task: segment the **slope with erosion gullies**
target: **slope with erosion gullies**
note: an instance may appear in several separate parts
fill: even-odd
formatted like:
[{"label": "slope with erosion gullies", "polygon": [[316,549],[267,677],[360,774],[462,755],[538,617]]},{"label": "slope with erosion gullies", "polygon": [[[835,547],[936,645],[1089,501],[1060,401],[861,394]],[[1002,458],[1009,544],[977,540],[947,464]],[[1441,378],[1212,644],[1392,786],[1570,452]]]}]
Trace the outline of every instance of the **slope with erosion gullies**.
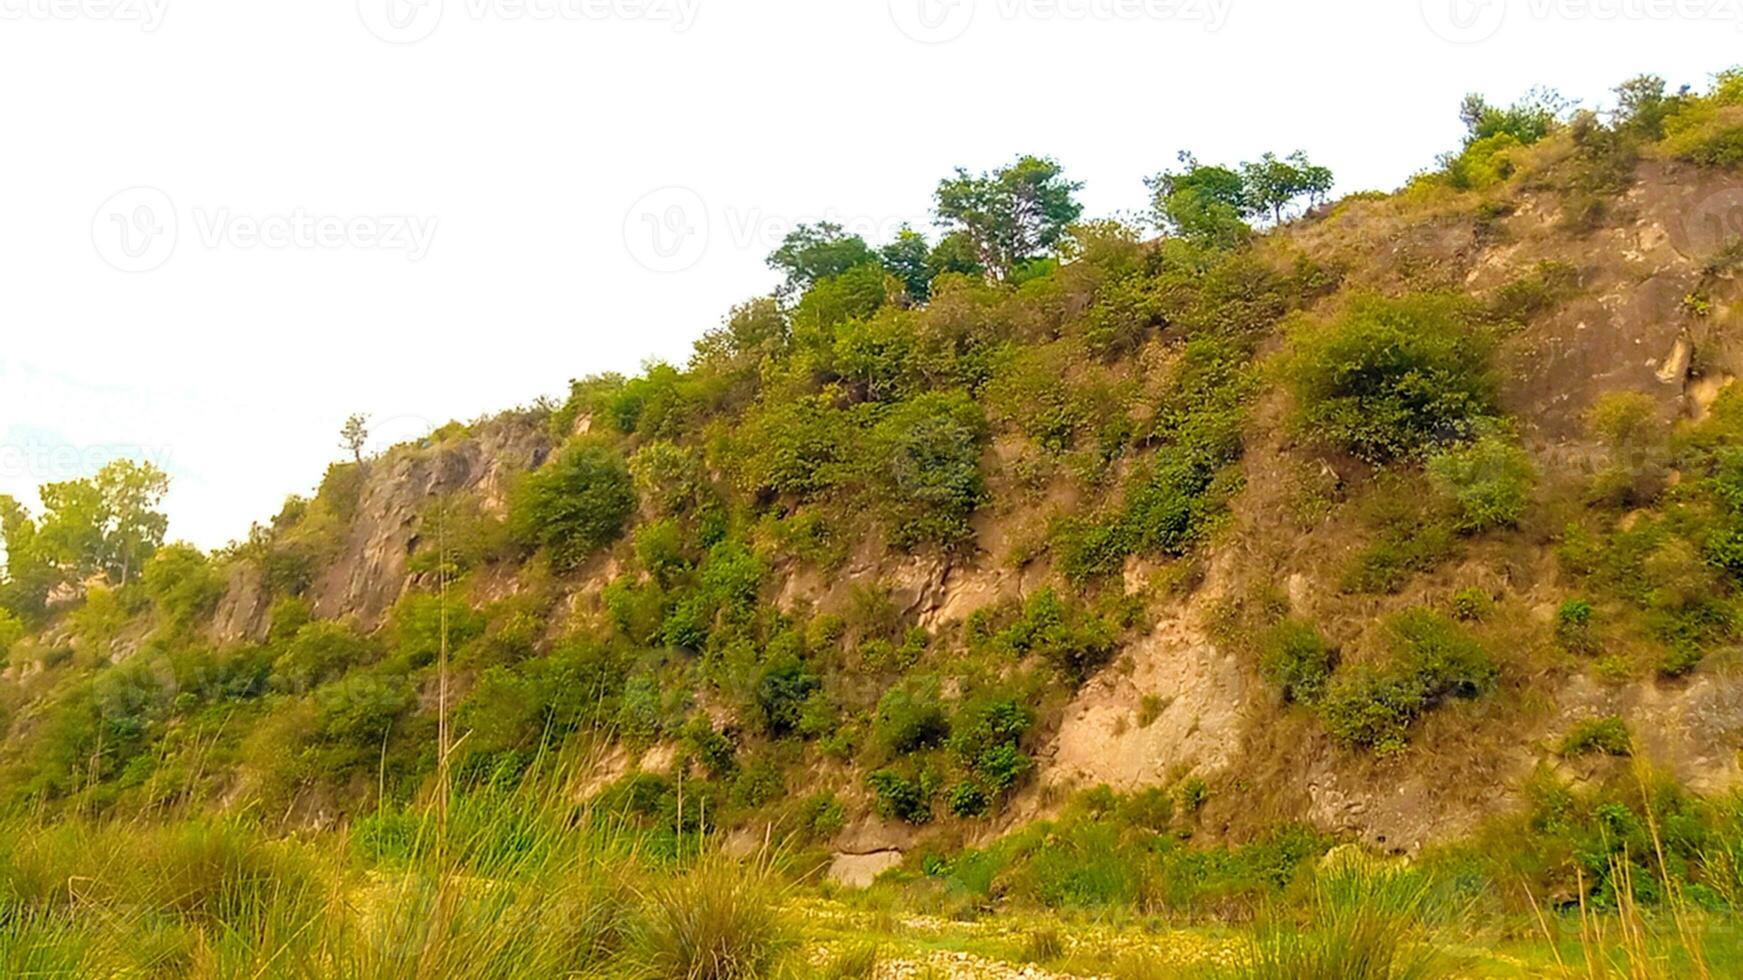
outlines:
[{"label": "slope with erosion gullies", "polygon": [[1647,144],[1625,153],[1567,125],[1507,156],[1481,181],[1428,174],[1395,195],[1357,195],[1249,240],[1145,239],[1110,223],[1077,226],[1060,262],[1033,263],[999,280],[944,271],[917,294],[860,264],[735,311],[685,368],[576,381],[569,402],[511,412],[330,470],[321,487],[223,555],[66,600],[11,649],[1,710],[5,793],[31,805],[246,810],[289,823],[326,824],[420,798],[436,774],[443,647],[458,780],[500,781],[568,755],[590,760],[572,794],[678,834],[705,823],[747,848],[771,827],[858,879],[912,854],[988,841],[1099,785],[1157,803],[1168,827],[1206,839],[1253,840],[1291,822],[1398,851],[1457,836],[1523,802],[1535,781],[1598,784],[1639,756],[1703,793],[1737,782],[1743,699],[1734,668],[1743,408],[1727,386],[1738,370],[1741,178]]}]

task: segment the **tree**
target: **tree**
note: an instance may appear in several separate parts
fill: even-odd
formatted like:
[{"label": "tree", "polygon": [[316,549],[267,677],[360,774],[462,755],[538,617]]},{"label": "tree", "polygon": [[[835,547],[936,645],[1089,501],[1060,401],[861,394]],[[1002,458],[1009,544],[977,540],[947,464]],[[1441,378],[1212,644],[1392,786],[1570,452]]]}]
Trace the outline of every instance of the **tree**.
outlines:
[{"label": "tree", "polygon": [[1192,154],[1184,151],[1178,156],[1183,168],[1179,172],[1166,171],[1144,181],[1152,193],[1152,205],[1159,224],[1176,235],[1207,243],[1226,246],[1236,244],[1251,232],[1243,219],[1252,212],[1247,186],[1241,173],[1227,167],[1200,164]]},{"label": "tree", "polygon": [[155,509],[169,489],[168,475],[150,463],[137,463],[130,460],[116,460],[98,471],[95,482],[108,518],[104,531],[111,570],[119,569],[123,586],[162,543],[167,530],[167,517]]},{"label": "tree", "polygon": [[1468,94],[1461,103],[1460,118],[1467,128],[1466,145],[1503,134],[1514,137],[1523,145],[1535,144],[1551,131],[1570,107],[1569,102],[1553,89],[1534,88],[1512,105],[1504,108],[1493,106],[1481,94]]},{"label": "tree", "polygon": [[780,290],[782,294],[790,296],[803,292],[820,280],[838,276],[858,266],[877,261],[877,256],[860,236],[845,232],[840,225],[825,221],[813,225],[801,224],[786,236],[781,246],[769,255],[767,261],[772,268],[785,273],[786,278]]},{"label": "tree", "polygon": [[43,553],[38,538],[38,526],[25,508],[10,496],[0,494],[0,542],[4,542],[6,562],[0,577],[0,607],[9,610],[20,619],[33,622],[44,613],[47,594],[63,579],[59,572]]},{"label": "tree", "polygon": [[1641,75],[1624,82],[1616,88],[1617,106],[1613,114],[1617,127],[1650,140],[1662,139],[1665,134],[1665,119],[1687,100],[1690,89],[1684,84],[1675,95],[1667,95],[1666,81],[1661,77],[1654,75]]},{"label": "tree", "polygon": [[1007,167],[976,176],[959,167],[954,177],[941,181],[934,196],[939,225],[966,234],[975,247],[981,265],[997,279],[1006,279],[1017,265],[1054,248],[1065,234],[1065,228],[1080,216],[1083,208],[1074,197],[1083,184],[1064,179],[1061,166],[1051,159],[1025,155]]},{"label": "tree", "polygon": [[557,568],[572,569],[596,550],[619,537],[637,504],[628,467],[620,454],[600,442],[585,439],[572,444],[549,463],[525,479],[511,500],[510,517],[512,533],[525,545],[546,548]]},{"label": "tree", "polygon": [[1310,205],[1322,202],[1334,183],[1333,173],[1327,168],[1312,164],[1302,150],[1281,159],[1267,151],[1258,162],[1243,162],[1240,167],[1245,200],[1254,214],[1269,214],[1274,224],[1283,222],[1285,209],[1298,198],[1308,195]]},{"label": "tree", "polygon": [[355,413],[348,417],[341,429],[341,446],[351,452],[356,463],[361,467],[362,461],[362,451],[369,437],[367,426],[369,415],[361,413]]},{"label": "tree", "polygon": [[933,272],[929,263],[931,248],[924,235],[904,225],[894,240],[879,250],[879,258],[886,272],[901,281],[910,300],[914,302],[924,302],[929,296]]},{"label": "tree", "polygon": [[169,488],[168,476],[152,464],[119,459],[103,467],[93,478],[47,484],[38,489],[45,510],[40,522],[33,521],[26,510],[12,498],[0,498],[0,531],[7,540],[9,580],[30,583],[27,595],[44,594],[69,573],[81,576],[101,572],[126,585],[161,544],[167,529],[167,517],[156,509]]}]

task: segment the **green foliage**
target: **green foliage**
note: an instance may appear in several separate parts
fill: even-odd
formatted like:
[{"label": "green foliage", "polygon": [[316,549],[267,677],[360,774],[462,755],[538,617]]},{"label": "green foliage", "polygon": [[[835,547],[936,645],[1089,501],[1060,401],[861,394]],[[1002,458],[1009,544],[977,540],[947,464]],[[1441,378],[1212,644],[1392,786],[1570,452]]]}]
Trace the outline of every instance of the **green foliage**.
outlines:
[{"label": "green foliage", "polygon": [[1462,190],[1483,190],[1508,180],[1515,172],[1514,153],[1524,145],[1513,133],[1502,132],[1470,141],[1461,152],[1446,161],[1447,182],[1453,187]]},{"label": "green foliage", "polygon": [[1557,644],[1570,652],[1588,654],[1598,652],[1598,642],[1595,629],[1595,610],[1591,603],[1582,599],[1569,599],[1558,608],[1555,619],[1555,636]]},{"label": "green foliage", "polygon": [[1181,809],[1188,814],[1198,814],[1208,802],[1210,794],[1208,783],[1202,778],[1197,776],[1192,776],[1182,782],[1180,792]]},{"label": "green foliage", "polygon": [[628,464],[634,478],[636,489],[642,499],[649,502],[658,513],[668,516],[690,513],[707,499],[708,481],[704,465],[694,450],[668,441],[655,441],[640,448],[630,458]]},{"label": "green foliage", "polygon": [[934,202],[940,222],[954,233],[961,233],[973,244],[979,265],[1001,278],[1008,277],[1019,264],[1059,245],[1067,227],[1083,212],[1074,195],[1083,185],[1063,179],[1061,166],[1049,159],[1025,155],[1010,165],[976,177],[960,167],[953,178],[939,182]]},{"label": "green foliage", "polygon": [[1601,718],[1588,719],[1575,723],[1563,737],[1559,751],[1565,756],[1575,756],[1597,753],[1612,756],[1628,756],[1632,754],[1633,740],[1626,723],[1619,717],[1610,716]]},{"label": "green foliage", "polygon": [[596,441],[583,439],[568,446],[516,488],[511,505],[511,526],[516,539],[526,546],[546,548],[556,566],[567,568],[577,565],[595,551],[618,538],[632,514],[636,503],[628,469],[619,453]]},{"label": "green foliage", "polygon": [[756,686],[756,703],[763,717],[765,729],[777,736],[791,733],[799,729],[808,700],[821,688],[821,678],[809,671],[796,653],[787,651],[771,657],[764,666]]},{"label": "green foliage", "polygon": [[772,970],[793,941],[790,930],[775,902],[774,883],[761,871],[716,858],[661,886],[649,894],[645,911],[629,928],[630,976],[652,980],[681,977],[690,980],[753,980],[772,975]]},{"label": "green foliage", "polygon": [[804,292],[817,282],[838,276],[858,266],[877,261],[874,253],[858,235],[848,234],[837,224],[825,221],[813,225],[801,224],[787,235],[780,246],[768,258],[769,266],[785,274],[784,292],[796,295]]},{"label": "green foliage", "polygon": [[949,893],[980,903],[997,894],[1002,902],[1043,908],[1097,910],[1132,907],[1153,914],[1190,915],[1241,907],[1254,908],[1300,879],[1331,843],[1309,827],[1290,825],[1265,833],[1243,847],[1190,848],[1169,831],[1166,797],[1152,792],[1122,797],[1103,788],[1080,795],[1058,820],[1035,823],[1012,832],[982,849],[969,849],[929,864],[928,879]]},{"label": "green foliage", "polygon": [[928,824],[933,818],[932,799],[936,791],[934,778],[929,771],[914,775],[892,768],[885,768],[869,773],[866,783],[875,795],[875,807],[878,813],[888,819],[895,819],[916,825]]},{"label": "green foliage", "polygon": [[987,431],[980,407],[964,392],[935,392],[892,407],[869,431],[864,473],[871,485],[896,543],[906,547],[926,542],[952,546],[973,538],[969,519],[987,495],[979,461]]},{"label": "green foliage", "polygon": [[1383,755],[1397,753],[1406,747],[1408,729],[1415,719],[1448,696],[1476,697],[1493,687],[1499,670],[1479,643],[1453,623],[1425,609],[1411,609],[1394,617],[1386,623],[1392,644],[1392,660],[1378,666],[1364,665],[1335,676],[1319,708],[1327,729],[1339,740],[1367,748]]},{"label": "green foliage", "polygon": [[276,689],[292,693],[303,693],[338,677],[354,667],[370,664],[379,658],[379,649],[372,640],[361,636],[350,623],[335,621],[312,621],[300,627],[272,664],[272,683]]},{"label": "green foliage", "polygon": [[198,549],[186,544],[174,544],[158,550],[144,567],[143,584],[157,606],[173,624],[184,627],[189,626],[209,616],[216,607],[224,592],[224,580],[219,572]]},{"label": "green foliage", "polygon": [[1313,624],[1297,619],[1286,619],[1269,628],[1258,641],[1261,654],[1260,669],[1265,678],[1281,689],[1285,700],[1313,705],[1322,698],[1336,664],[1337,654]]},{"label": "green foliage", "polygon": [[81,579],[100,572],[119,585],[129,584],[163,541],[168,518],[157,509],[168,489],[169,477],[154,465],[122,459],[106,464],[91,478],[46,484],[38,489],[45,513],[36,521],[11,497],[0,497],[0,532],[6,543],[8,577],[15,583],[9,608],[29,617],[40,613],[42,599],[65,571]]},{"label": "green foliage", "polygon": [[1453,528],[1427,489],[1405,474],[1381,475],[1363,505],[1365,521],[1377,527],[1374,541],[1359,552],[1344,571],[1340,585],[1345,592],[1364,594],[1395,594],[1416,574],[1432,569],[1453,555],[1459,545]]},{"label": "green foliage", "polygon": [[1225,341],[1202,337],[1186,343],[1173,372],[1171,387],[1158,403],[1152,429],[1155,453],[1136,469],[1126,488],[1122,511],[1094,518],[1065,521],[1055,531],[1054,542],[1061,554],[1061,569],[1074,583],[1119,571],[1126,557],[1135,553],[1184,555],[1219,527],[1226,514],[1228,501],[1240,484],[1234,465],[1242,454],[1243,405],[1254,383],[1240,350]]},{"label": "green foliage", "polygon": [[1653,399],[1639,392],[1607,392],[1598,398],[1587,417],[1588,429],[1604,448],[1607,457],[1593,479],[1590,495],[1593,502],[1612,507],[1629,508],[1651,503],[1664,490],[1668,475],[1668,430]]},{"label": "green foliage", "polygon": [[1191,154],[1183,152],[1180,158],[1181,172],[1165,172],[1145,181],[1152,193],[1152,207],[1161,225],[1174,234],[1218,247],[1233,247],[1247,238],[1252,232],[1244,220],[1251,208],[1247,187],[1241,173],[1227,167],[1200,164]]},{"label": "green foliage", "polygon": [[467,647],[482,637],[487,625],[486,616],[456,599],[428,593],[408,592],[395,605],[392,618],[394,649],[400,661],[408,667],[418,667],[435,663],[442,648],[445,628],[447,647],[451,656],[463,655]]},{"label": "green foliage", "polygon": [[1489,362],[1490,340],[1469,323],[1465,302],[1453,296],[1420,294],[1396,299],[1369,297],[1357,301],[1345,315],[1331,322],[1305,328],[1293,337],[1288,373],[1297,399],[1300,425],[1313,437],[1376,464],[1419,454],[1437,444],[1470,439],[1481,420],[1494,414],[1496,393]]},{"label": "green foliage", "polygon": [[[1003,794],[1016,786],[1032,767],[1030,758],[1021,751],[1020,744],[1033,722],[1033,714],[1024,705],[1010,698],[983,696],[969,701],[960,708],[952,724],[949,745],[962,767],[972,775],[972,788],[982,799]],[[953,812],[962,813],[953,805]]]},{"label": "green foliage", "polygon": [[14,614],[4,608],[0,608],[0,662],[4,662],[11,649],[23,639],[27,632],[26,624]]},{"label": "green foliage", "polygon": [[848,424],[846,416],[823,398],[804,398],[759,406],[746,416],[737,440],[739,480],[746,490],[793,495],[802,499],[814,498],[833,488],[842,478],[841,466],[848,457]]},{"label": "green foliage", "polygon": [[1578,270],[1564,263],[1545,260],[1541,262],[1528,273],[1510,281],[1497,290],[1490,304],[1489,315],[1499,321],[1526,325],[1536,318],[1554,309],[1577,291],[1579,277]]},{"label": "green foliage", "polygon": [[1467,533],[1517,526],[1529,503],[1535,474],[1528,456],[1509,435],[1493,427],[1481,427],[1472,441],[1438,449],[1427,457],[1427,471],[1436,489],[1453,502],[1456,513],[1455,523],[1458,530]]},{"label": "green foliage", "polygon": [[873,741],[887,757],[896,757],[943,744],[950,733],[950,725],[937,681],[929,678],[909,678],[890,688],[879,699],[873,721],[872,733]]},{"label": "green foliage", "polygon": [[990,649],[1017,658],[1039,656],[1056,668],[1073,684],[1079,684],[1111,659],[1117,648],[1118,627],[1115,622],[1075,604],[1066,603],[1052,588],[1044,588],[1025,602],[1016,618],[1001,629],[993,629],[984,617],[972,619],[969,624],[971,645]]},{"label": "green foliage", "polygon": [[1454,593],[1451,600],[1452,611],[1456,619],[1466,622],[1479,622],[1485,619],[1493,608],[1495,600],[1488,590],[1478,587],[1467,587]]},{"label": "green foliage", "polygon": [[1532,90],[1509,107],[1494,106],[1479,94],[1467,95],[1460,107],[1460,117],[1467,127],[1467,142],[1471,143],[1504,135],[1511,137],[1522,145],[1535,144],[1554,130],[1568,103],[1554,90],[1538,88]]},{"label": "green foliage", "polygon": [[1313,885],[1311,924],[1304,926],[1277,920],[1262,924],[1239,954],[1238,965],[1228,976],[1242,980],[1426,980],[1441,975],[1441,966],[1425,920],[1432,904],[1434,881],[1414,870],[1378,866],[1360,858],[1350,858],[1320,870]]},{"label": "green foliage", "polygon": [[1272,222],[1281,223],[1290,204],[1302,197],[1307,197],[1312,205],[1324,200],[1335,180],[1330,169],[1312,163],[1303,151],[1298,150],[1285,158],[1278,158],[1274,153],[1266,152],[1257,162],[1244,162],[1241,166],[1244,195],[1249,207],[1259,213],[1269,212]]}]

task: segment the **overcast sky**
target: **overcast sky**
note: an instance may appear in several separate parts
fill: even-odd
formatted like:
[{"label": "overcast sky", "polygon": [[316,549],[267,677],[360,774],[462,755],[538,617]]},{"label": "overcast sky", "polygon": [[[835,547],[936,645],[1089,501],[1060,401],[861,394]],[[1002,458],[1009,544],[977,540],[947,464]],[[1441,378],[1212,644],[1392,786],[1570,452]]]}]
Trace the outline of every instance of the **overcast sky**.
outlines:
[{"label": "overcast sky", "polygon": [[348,412],[371,412],[384,441],[564,392],[567,379],[605,370],[633,371],[648,357],[678,358],[735,303],[774,286],[762,259],[794,222],[829,217],[880,239],[905,219],[926,228],[930,190],[956,165],[984,170],[1026,152],[1054,155],[1080,181],[1090,215],[1138,214],[1146,201],[1141,181],[1189,148],[1206,162],[1302,148],[1337,172],[1339,191],[1393,188],[1459,141],[1458,100],[1472,89],[1506,102],[1537,83],[1594,103],[1618,80],[1645,71],[1696,84],[1743,56],[1737,0],[1338,0],[308,0],[0,0],[0,305],[0,490],[34,503],[37,483],[83,475],[117,453],[151,458],[172,473],[171,536],[218,547],[317,482]]}]

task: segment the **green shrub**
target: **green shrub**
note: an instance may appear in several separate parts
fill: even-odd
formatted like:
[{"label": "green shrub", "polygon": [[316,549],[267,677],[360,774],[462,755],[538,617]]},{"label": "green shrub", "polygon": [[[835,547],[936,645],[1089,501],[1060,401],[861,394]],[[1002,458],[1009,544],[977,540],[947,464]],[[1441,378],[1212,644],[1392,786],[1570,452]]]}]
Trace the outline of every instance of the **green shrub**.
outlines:
[{"label": "green shrub", "polygon": [[872,427],[865,441],[862,473],[897,545],[907,547],[928,543],[950,546],[966,542],[974,536],[969,520],[987,495],[979,464],[987,429],[980,407],[964,392],[933,392],[891,407]]},{"label": "green shrub", "polygon": [[12,647],[26,636],[26,627],[18,617],[8,610],[0,609],[0,664],[3,664]]},{"label": "green shrub", "polygon": [[468,646],[484,634],[487,623],[484,615],[463,602],[436,594],[408,592],[393,607],[392,622],[395,651],[404,664],[411,667],[423,666],[436,662],[443,646],[444,630],[450,656],[458,656]]},{"label": "green shrub", "polygon": [[1489,365],[1490,339],[1471,325],[1465,300],[1439,294],[1421,294],[1395,299],[1368,297],[1355,302],[1346,314],[1333,322],[1308,327],[1293,336],[1287,372],[1298,404],[1299,422],[1311,437],[1375,463],[1419,454],[1433,445],[1470,438],[1478,421],[1495,413],[1497,387]]},{"label": "green shrub", "polygon": [[1427,470],[1436,489],[1454,503],[1457,529],[1467,533],[1516,526],[1528,505],[1534,480],[1534,470],[1527,455],[1512,439],[1493,429],[1484,429],[1470,442],[1436,450],[1427,459]]},{"label": "green shrub", "polygon": [[794,942],[775,899],[775,886],[764,871],[722,858],[713,858],[669,881],[655,886],[647,892],[645,908],[628,929],[630,975],[648,980],[759,980],[770,975]]},{"label": "green shrub", "polygon": [[1054,590],[1047,588],[1038,592],[1025,603],[1018,618],[1003,630],[976,640],[1018,657],[1037,655],[1045,659],[1074,683],[1080,683],[1112,658],[1117,647],[1115,627],[1105,619],[1079,607],[1067,604]]},{"label": "green shrub", "polygon": [[1591,603],[1582,599],[1572,599],[1565,602],[1558,608],[1555,623],[1555,637],[1558,645],[1570,652],[1589,654],[1597,652],[1598,646],[1594,623],[1595,611]]},{"label": "green shrub", "polygon": [[1210,793],[1208,783],[1201,777],[1193,776],[1188,778],[1181,784],[1180,795],[1182,809],[1186,814],[1194,815],[1201,811],[1208,801]]},{"label": "green shrub", "polygon": [[191,625],[209,616],[223,596],[225,584],[222,576],[198,549],[186,544],[172,544],[160,548],[144,566],[143,579],[146,590],[158,607],[172,623],[181,626]]},{"label": "green shrub", "polygon": [[1649,395],[1630,391],[1616,391],[1600,396],[1587,416],[1588,431],[1605,449],[1606,460],[1592,479],[1591,498],[1593,502],[1614,507],[1630,508],[1645,505],[1657,498],[1665,487],[1668,475],[1668,427],[1661,418],[1657,404]]},{"label": "green shrub", "polygon": [[354,667],[372,663],[379,655],[379,649],[372,641],[359,635],[348,622],[314,621],[300,627],[283,652],[274,662],[272,669],[273,687],[293,693],[303,693],[344,673]]},{"label": "green shrub", "polygon": [[1336,664],[1336,654],[1315,626],[1305,621],[1289,619],[1270,627],[1259,640],[1261,655],[1260,669],[1266,679],[1280,687],[1286,700],[1309,704],[1316,704],[1323,695]]},{"label": "green shrub", "polygon": [[985,790],[973,780],[968,780],[958,784],[950,790],[947,801],[951,814],[958,817],[971,818],[984,815],[990,807],[991,802]]},{"label": "green shrub", "polygon": [[1578,285],[1578,270],[1564,263],[1546,260],[1540,263],[1529,273],[1510,281],[1499,289],[1490,304],[1489,315],[1498,320],[1522,324],[1528,323],[1537,317],[1554,309],[1575,292]]},{"label": "green shrub", "polygon": [[747,413],[734,440],[735,466],[741,485],[749,491],[792,495],[801,499],[817,498],[838,485],[846,476],[842,466],[850,457],[850,432],[847,416],[823,397],[768,403]]},{"label": "green shrub", "polygon": [[961,766],[972,775],[975,787],[985,795],[997,796],[1015,787],[1033,767],[1032,761],[1020,748],[1021,741],[1033,723],[1033,713],[1015,700],[998,697],[980,697],[969,701],[959,710],[953,724],[949,743]]},{"label": "green shrub", "polygon": [[666,441],[655,441],[634,452],[628,462],[638,492],[643,499],[649,501],[657,513],[668,516],[687,513],[698,507],[707,497],[708,481],[704,465],[694,450]]},{"label": "green shrub", "polygon": [[585,439],[570,445],[523,481],[511,500],[511,527],[517,539],[526,546],[546,548],[557,568],[571,568],[620,536],[636,505],[630,474],[622,456],[600,442]]},{"label": "green shrub", "polygon": [[928,774],[924,773],[913,777],[895,769],[886,768],[872,772],[867,778],[867,783],[875,795],[875,808],[880,815],[888,819],[898,819],[917,826],[932,820],[931,800],[933,793]]},{"label": "green shrub", "polygon": [[1440,975],[1439,960],[1423,921],[1433,898],[1433,880],[1417,871],[1382,867],[1354,858],[1321,870],[1314,885],[1311,923],[1303,927],[1279,918],[1262,924],[1238,955],[1238,966],[1228,974],[1234,980],[1423,980]]},{"label": "green shrub", "polygon": [[1430,521],[1414,528],[1387,528],[1379,539],[1358,554],[1344,572],[1340,585],[1343,591],[1362,594],[1390,594],[1398,592],[1416,574],[1433,568],[1454,554],[1456,543],[1452,530],[1444,524]]},{"label": "green shrub", "polygon": [[950,727],[937,682],[931,679],[910,678],[889,689],[879,700],[873,722],[873,740],[886,755],[894,757],[942,744],[950,735]]},{"label": "green shrub", "polygon": [[1381,666],[1364,665],[1334,679],[1319,708],[1327,729],[1340,740],[1384,754],[1400,752],[1407,743],[1408,728],[1420,715],[1448,696],[1476,697],[1493,687],[1499,670],[1479,643],[1453,623],[1425,609],[1412,609],[1394,616],[1386,625],[1392,641],[1392,659]]},{"label": "green shrub", "polygon": [[1454,593],[1451,600],[1452,611],[1456,619],[1467,622],[1482,621],[1494,607],[1494,598],[1487,590],[1477,587],[1467,587]]},{"label": "green shrub", "polygon": [[796,653],[789,651],[771,657],[764,666],[756,685],[756,702],[767,730],[777,736],[791,733],[799,729],[808,701],[821,687],[821,679],[808,670]]},{"label": "green shrub", "polygon": [[1563,756],[1577,756],[1596,752],[1613,756],[1628,756],[1632,754],[1632,737],[1625,722],[1619,717],[1612,716],[1601,718],[1584,720],[1574,724],[1565,735],[1559,748]]}]

